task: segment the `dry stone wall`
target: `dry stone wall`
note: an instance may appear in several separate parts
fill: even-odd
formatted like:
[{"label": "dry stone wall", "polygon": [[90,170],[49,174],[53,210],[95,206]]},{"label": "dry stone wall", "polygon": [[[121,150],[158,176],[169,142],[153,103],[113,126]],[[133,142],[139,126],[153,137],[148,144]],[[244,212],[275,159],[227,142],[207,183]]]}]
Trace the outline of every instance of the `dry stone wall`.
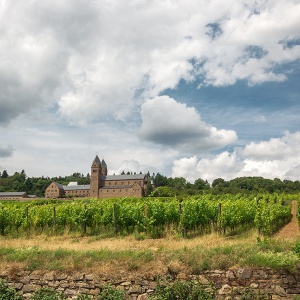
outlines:
[{"label": "dry stone wall", "polygon": [[[115,287],[126,291],[126,299],[131,300],[147,300],[151,294],[155,293],[158,280],[157,276],[143,275],[125,278],[109,277],[98,274],[72,273],[71,274],[52,272],[5,270],[0,270],[0,278],[6,280],[9,285],[22,293],[24,299],[28,299],[36,289],[47,287],[63,293],[70,299],[75,298],[80,294],[98,295],[103,287],[108,284]],[[235,294],[234,299],[240,299],[239,295],[246,290],[250,290],[259,294],[259,292],[268,294],[269,299],[275,300],[284,299],[294,299],[294,296],[300,294],[300,269],[293,273],[284,270],[280,271],[276,271],[269,269],[262,269],[238,268],[237,269],[205,271],[198,275],[188,275],[180,274],[175,277],[169,276],[160,277],[159,281],[164,285],[171,284],[175,279],[200,281],[204,287],[215,291],[217,299],[233,299],[231,295]]]}]

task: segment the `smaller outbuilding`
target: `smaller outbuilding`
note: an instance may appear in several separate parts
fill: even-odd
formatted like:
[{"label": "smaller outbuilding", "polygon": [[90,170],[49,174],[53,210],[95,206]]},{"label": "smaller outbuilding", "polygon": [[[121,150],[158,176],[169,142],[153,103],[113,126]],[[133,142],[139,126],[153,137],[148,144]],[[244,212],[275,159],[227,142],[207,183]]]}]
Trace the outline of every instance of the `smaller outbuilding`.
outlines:
[{"label": "smaller outbuilding", "polygon": [[20,200],[35,197],[32,195],[29,196],[26,192],[0,192],[0,200]]}]

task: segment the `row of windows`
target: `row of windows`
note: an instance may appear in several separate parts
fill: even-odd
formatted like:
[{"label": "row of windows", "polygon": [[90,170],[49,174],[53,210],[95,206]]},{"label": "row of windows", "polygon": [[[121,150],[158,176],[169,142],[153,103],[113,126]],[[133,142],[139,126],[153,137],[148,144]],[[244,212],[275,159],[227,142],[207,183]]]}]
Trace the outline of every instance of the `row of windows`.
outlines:
[{"label": "row of windows", "polygon": [[[128,181],[127,184],[126,183],[125,181],[125,184],[123,180],[120,185],[120,182],[112,182],[108,182],[109,187],[110,186],[114,184],[112,183],[114,183],[115,186],[119,185],[124,186],[124,185],[129,185],[135,183],[143,184],[142,183],[142,181],[136,181],[136,180],[133,182]],[[106,186],[107,184],[107,183],[105,184]]]}]

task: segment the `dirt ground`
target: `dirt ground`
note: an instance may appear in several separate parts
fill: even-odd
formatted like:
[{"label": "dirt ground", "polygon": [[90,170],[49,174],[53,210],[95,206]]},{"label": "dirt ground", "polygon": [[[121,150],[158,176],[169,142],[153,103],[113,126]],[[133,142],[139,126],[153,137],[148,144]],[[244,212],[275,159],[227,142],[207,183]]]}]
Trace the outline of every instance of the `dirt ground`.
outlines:
[{"label": "dirt ground", "polygon": [[293,201],[292,204],[292,219],[290,223],[289,223],[285,226],[276,234],[276,238],[290,239],[294,239],[299,237],[300,236],[298,220],[297,219],[297,201]]}]

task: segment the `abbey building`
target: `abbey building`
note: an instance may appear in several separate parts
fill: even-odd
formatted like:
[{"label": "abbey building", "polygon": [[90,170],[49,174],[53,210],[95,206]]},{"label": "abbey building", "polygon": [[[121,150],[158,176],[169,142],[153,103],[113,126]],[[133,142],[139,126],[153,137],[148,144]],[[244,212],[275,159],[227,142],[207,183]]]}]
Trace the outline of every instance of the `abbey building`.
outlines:
[{"label": "abbey building", "polygon": [[71,183],[66,186],[60,184],[56,182],[52,182],[47,188],[45,194],[46,199],[47,198],[82,197],[100,198],[131,197],[144,197],[148,180],[148,176],[145,174],[119,175],[107,175],[108,171],[104,158],[101,162],[97,154],[91,166],[90,185],[79,185]]}]

